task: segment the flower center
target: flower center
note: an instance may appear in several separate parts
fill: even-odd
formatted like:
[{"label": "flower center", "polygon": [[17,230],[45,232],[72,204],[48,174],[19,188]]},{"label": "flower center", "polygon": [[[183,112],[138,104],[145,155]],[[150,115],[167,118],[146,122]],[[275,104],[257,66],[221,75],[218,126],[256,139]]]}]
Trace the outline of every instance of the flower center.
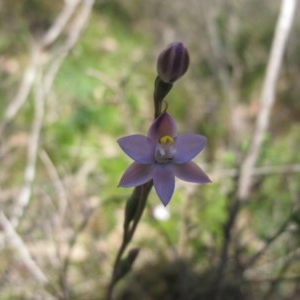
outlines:
[{"label": "flower center", "polygon": [[159,143],[163,145],[169,145],[174,143],[174,139],[172,137],[165,135],[167,136],[163,136],[159,139]]},{"label": "flower center", "polygon": [[176,150],[174,146],[174,138],[170,137],[172,136],[165,135],[160,138],[155,150],[155,160],[160,163],[163,163],[170,162],[174,156]]}]

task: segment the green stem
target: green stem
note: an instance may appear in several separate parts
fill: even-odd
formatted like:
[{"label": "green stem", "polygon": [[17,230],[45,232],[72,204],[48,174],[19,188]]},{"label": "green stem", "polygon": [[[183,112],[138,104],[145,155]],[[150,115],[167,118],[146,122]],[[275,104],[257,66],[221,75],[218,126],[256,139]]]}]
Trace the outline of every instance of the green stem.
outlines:
[{"label": "green stem", "polygon": [[[118,275],[119,270],[121,261],[124,253],[132,239],[138,224],[140,220],[142,215],[150,192],[153,185],[153,181],[152,180],[144,184],[135,188],[132,193],[131,197],[135,197],[138,196],[138,206],[135,212],[135,214],[132,220],[126,221],[126,217],[125,219],[123,239],[115,259],[113,270],[110,282],[108,286],[105,299],[107,300],[111,300],[114,287],[120,278]],[[162,110],[162,104],[164,97],[168,94],[171,89],[173,85],[172,84],[163,82],[158,76],[155,81],[154,98],[154,118],[156,118],[161,114]]]},{"label": "green stem", "polygon": [[106,295],[105,299],[108,300],[112,299],[112,294],[114,287],[118,281],[117,272],[118,272],[120,263],[123,255],[127,247],[132,239],[136,229],[144,210],[148,196],[150,192],[153,185],[152,180],[141,186],[136,187],[132,193],[139,193],[139,204],[132,224],[130,227],[130,222],[124,229],[124,233],[122,242],[117,254],[114,264],[113,271],[109,286],[108,286]]}]

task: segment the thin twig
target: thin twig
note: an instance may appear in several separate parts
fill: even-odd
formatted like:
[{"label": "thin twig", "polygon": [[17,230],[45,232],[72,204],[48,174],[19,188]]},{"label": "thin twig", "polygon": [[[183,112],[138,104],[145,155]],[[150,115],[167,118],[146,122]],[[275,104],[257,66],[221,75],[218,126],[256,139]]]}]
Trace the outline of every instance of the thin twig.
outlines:
[{"label": "thin twig", "polygon": [[3,120],[0,125],[0,139],[7,124],[13,119],[24,104],[25,104],[31,90],[33,84],[36,78],[37,69],[38,69],[40,61],[40,56],[44,48],[50,45],[55,42],[55,41],[62,32],[70,18],[71,18],[78,3],[78,0],[69,0],[64,2],[65,4],[63,8],[53,24],[40,40],[33,40],[30,49],[30,57],[26,68],[24,73],[18,90],[16,95],[10,102],[3,115]]},{"label": "thin twig", "polygon": [[20,236],[15,230],[13,225],[11,223],[7,218],[3,212],[0,212],[0,223],[5,233],[6,238],[7,240],[14,248],[18,253],[24,264],[33,276],[36,281],[42,285],[44,285],[48,283],[48,279],[44,273],[37,264],[32,258],[25,244]]},{"label": "thin twig", "polygon": [[[30,135],[28,142],[27,159],[24,174],[23,183],[13,209],[10,222],[1,212],[1,223],[4,229],[4,235],[0,241],[3,242],[3,237],[10,238],[14,243],[15,247],[23,258],[25,264],[30,269],[37,281],[45,284],[49,281],[31,258],[29,253],[21,239],[16,233],[15,229],[18,225],[30,200],[36,169],[36,164],[38,152],[38,147],[43,120],[45,103],[52,86],[57,73],[64,59],[77,42],[90,14],[94,0],[82,0],[76,15],[68,28],[68,33],[65,40],[60,47],[56,48],[57,53],[52,53],[52,61],[48,64],[43,64],[40,55],[45,49],[43,49],[53,43],[66,27],[67,22],[73,14],[76,6],[79,2],[78,0],[65,0],[66,5],[57,20],[45,35],[44,37],[32,43],[28,65],[24,73],[23,78],[16,96],[10,103],[4,113],[3,120],[0,125],[0,133],[4,130],[9,121],[13,119],[27,100],[34,83],[35,83],[34,96],[34,104],[35,112]],[[71,242],[71,249],[76,241],[75,237]],[[64,263],[64,269],[66,274],[68,263]],[[78,236],[78,231],[74,234]]]},{"label": "thin twig", "polygon": [[240,204],[248,199],[252,182],[252,174],[259,155],[262,144],[263,138],[268,128],[271,110],[275,100],[276,83],[278,79],[284,51],[291,27],[296,6],[296,0],[283,0],[275,31],[275,33],[268,64],[265,79],[262,90],[260,101],[260,110],[257,117],[255,126],[250,145],[245,157],[241,163],[241,167],[238,178],[237,185],[237,192],[235,196],[233,196],[234,200],[229,211],[228,219],[224,227],[224,236],[221,252],[220,261],[217,270],[214,284],[215,290],[214,299],[221,299],[222,291],[223,275],[227,266],[229,249],[231,241],[231,233],[240,208]]},{"label": "thin twig", "polygon": [[25,208],[28,204],[31,194],[32,183],[33,183],[35,177],[36,167],[36,163],[41,129],[43,122],[44,113],[45,97],[42,84],[40,80],[35,83],[37,83],[35,101],[35,110],[34,119],[32,123],[32,127],[31,132],[28,143],[27,156],[27,160],[24,172],[24,176],[23,183],[13,209],[11,217],[11,222],[14,228],[18,226],[20,219],[22,216]]},{"label": "thin twig", "polygon": [[66,25],[71,18],[80,0],[65,0],[64,2],[64,6],[54,22],[47,32],[46,32],[42,38],[41,43],[43,47],[46,47],[54,43],[55,41],[61,34],[66,27]]},{"label": "thin twig", "polygon": [[[273,166],[268,166],[256,167],[252,169],[252,171],[251,175],[254,176],[278,175],[294,173],[299,173],[300,171],[300,164],[287,164],[289,165]],[[219,179],[223,179],[225,177],[237,177],[239,173],[239,169],[237,168],[234,168],[230,169],[225,169],[215,170],[213,173],[212,177]]]},{"label": "thin twig", "polygon": [[25,103],[31,90],[33,84],[36,78],[36,74],[40,57],[41,50],[39,45],[33,40],[30,50],[29,61],[27,66],[23,74],[22,80],[19,87],[16,95],[9,103],[3,115],[3,119],[0,124],[0,140],[4,130],[6,126],[16,115],[20,109]]},{"label": "thin twig", "polygon": [[262,89],[260,100],[260,109],[257,117],[253,134],[247,153],[241,165],[240,175],[238,185],[238,197],[240,201],[244,201],[248,199],[252,183],[252,170],[255,166],[260,152],[264,136],[268,128],[270,120],[270,113],[275,101],[275,96],[278,78],[280,73],[280,69],[282,62],[284,51],[286,47],[288,38],[291,28],[296,7],[297,0],[283,0],[281,5],[280,14],[277,23],[273,42],[269,59],[265,78]]},{"label": "thin twig", "polygon": [[40,152],[40,156],[41,160],[43,163],[51,181],[56,192],[58,199],[59,214],[61,218],[64,218],[67,206],[68,200],[67,192],[65,187],[61,179],[55,166],[51,160],[49,156],[45,150],[44,150]]},{"label": "thin twig", "polygon": [[63,61],[71,49],[76,43],[83,29],[90,14],[94,1],[95,0],[83,0],[76,17],[70,26],[69,33],[65,42],[61,47],[59,55],[56,56],[47,72],[44,75],[42,74],[39,82],[36,86],[35,108],[36,106],[35,117],[32,127],[32,132],[28,144],[28,159],[24,174],[24,182],[16,202],[11,218],[13,226],[17,226],[25,208],[29,201],[31,193],[31,186],[35,176],[35,166],[38,149],[38,142],[43,119],[45,101],[47,96],[50,91],[57,73]]}]

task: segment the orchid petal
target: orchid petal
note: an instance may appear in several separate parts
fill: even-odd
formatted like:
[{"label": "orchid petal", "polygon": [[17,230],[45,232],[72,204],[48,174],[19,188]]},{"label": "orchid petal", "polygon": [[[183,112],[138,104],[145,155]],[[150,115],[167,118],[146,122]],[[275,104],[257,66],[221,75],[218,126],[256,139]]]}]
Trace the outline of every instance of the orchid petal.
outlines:
[{"label": "orchid petal", "polygon": [[173,194],[175,185],[175,178],[172,169],[169,165],[161,165],[157,164],[154,168],[153,173],[153,183],[156,191],[160,199],[164,206],[166,206],[169,202]]},{"label": "orchid petal", "polygon": [[154,147],[150,139],[143,135],[139,134],[133,134],[135,135],[131,135],[120,138],[117,142],[125,153],[131,158],[137,162],[139,163],[146,164],[151,164],[153,161],[153,149]]},{"label": "orchid petal", "polygon": [[154,121],[149,129],[148,134],[153,143],[157,143],[159,139],[163,136],[168,136],[175,137],[177,131],[176,124],[173,118],[167,113],[163,113]]},{"label": "orchid petal", "polygon": [[174,146],[176,150],[176,152],[173,158],[173,162],[177,164],[185,163],[189,161],[195,157],[199,152],[203,150],[206,145],[206,139],[204,136],[196,134],[182,134],[184,135],[180,135],[176,138]]},{"label": "orchid petal", "polygon": [[135,162],[133,162],[126,170],[121,178],[119,183],[118,186],[121,187],[133,187],[141,185],[147,182],[152,179],[153,171],[153,165],[146,165]]},{"label": "orchid petal", "polygon": [[212,182],[209,178],[205,173],[198,165],[193,162],[186,162],[188,163],[180,164],[176,164],[172,165],[172,168],[175,176],[182,180],[195,183],[203,183],[201,184]]}]

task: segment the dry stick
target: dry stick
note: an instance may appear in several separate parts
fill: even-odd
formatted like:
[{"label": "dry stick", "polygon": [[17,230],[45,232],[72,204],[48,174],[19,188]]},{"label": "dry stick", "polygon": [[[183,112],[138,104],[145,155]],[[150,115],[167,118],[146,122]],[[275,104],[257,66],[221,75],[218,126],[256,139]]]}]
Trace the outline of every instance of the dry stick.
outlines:
[{"label": "dry stick", "polygon": [[68,201],[68,194],[56,167],[47,153],[44,148],[39,154],[41,160],[45,168],[49,178],[53,186],[57,196],[57,201],[52,200],[57,210],[55,214],[56,219],[55,224],[53,222],[51,228],[52,235],[52,239],[56,252],[56,256],[58,259],[58,261],[62,261],[60,248],[59,247],[61,244],[61,235],[55,234],[53,236],[53,232],[63,232],[63,221],[65,218],[65,213],[67,209]]},{"label": "dry stick", "polygon": [[5,225],[5,236],[10,239],[16,249],[21,255],[23,261],[28,270],[33,274],[36,280],[42,285],[48,284],[48,280],[41,270],[31,257],[26,245],[16,233],[15,228],[17,227],[30,198],[31,192],[31,188],[35,175],[35,167],[37,158],[38,146],[43,119],[45,102],[43,95],[43,87],[40,81],[40,76],[38,76],[37,86],[35,100],[35,115],[32,124],[32,128],[28,146],[28,156],[24,176],[24,183],[21,189],[13,210],[11,218],[11,221],[7,220],[4,214],[1,215],[1,222],[4,227]]},{"label": "dry stick", "polygon": [[[287,164],[289,165],[274,166],[270,166],[256,167],[252,169],[252,176],[258,176],[275,175],[279,174],[279,175],[283,174],[298,173],[300,172],[300,164]],[[240,171],[236,168],[231,168],[233,169],[227,169],[219,170],[215,171],[212,177],[215,178],[219,179],[223,179],[225,177],[237,177],[239,172]]]},{"label": "dry stick", "polygon": [[231,231],[234,225],[240,206],[240,204],[248,199],[252,182],[252,178],[253,168],[255,167],[262,144],[263,138],[268,128],[271,110],[275,100],[276,85],[279,75],[280,68],[282,61],[284,50],[286,46],[294,15],[297,0],[283,0],[275,31],[275,34],[268,63],[266,74],[262,89],[260,100],[260,110],[256,120],[255,126],[250,145],[246,155],[242,162],[238,180],[237,193],[235,197],[235,200],[230,210],[228,220],[224,227],[224,239],[221,251],[221,259],[217,271],[215,285],[216,299],[220,299],[224,272],[227,266],[229,245],[231,241]]},{"label": "dry stick", "polygon": [[[45,100],[52,86],[55,77],[64,59],[77,41],[82,30],[90,14],[94,0],[82,0],[81,9],[70,27],[68,38],[61,48],[61,53],[55,59],[47,72],[42,76],[42,70],[35,92],[35,116],[32,125],[32,129],[28,145],[28,155],[24,175],[24,182],[16,202],[11,219],[11,223],[7,223],[5,218],[1,215],[1,223],[5,225],[9,228],[7,224],[10,224],[12,229],[17,227],[30,198],[32,185],[35,177],[35,167],[37,158],[39,137],[43,120]],[[6,124],[14,117],[25,102],[31,89],[38,70],[40,61],[39,56],[42,50],[42,45],[46,46],[58,37],[58,33],[62,32],[63,28],[57,25],[64,26],[72,14],[78,1],[69,0],[67,2],[70,10],[67,17],[67,11],[63,10],[64,19],[62,15],[59,22],[54,24],[56,34],[52,33],[39,43],[33,43],[31,59],[22,81],[20,88],[16,97],[6,111],[4,115],[4,120],[1,124],[0,129],[4,129]],[[29,254],[24,243],[23,247],[17,250],[22,251],[26,249]],[[11,231],[5,231],[5,234],[11,234]],[[16,243],[17,246],[23,245],[20,243]]]},{"label": "dry stick", "polygon": [[47,172],[49,177],[56,192],[58,200],[59,216],[64,217],[66,209],[67,209],[68,198],[67,191],[61,179],[57,169],[52,161],[49,156],[45,149],[43,149],[40,153],[40,158],[45,167],[46,171]]},{"label": "dry stick", "polygon": [[23,263],[33,276],[36,281],[37,282],[42,285],[48,283],[48,279],[41,269],[39,267],[32,258],[25,243],[15,230],[14,226],[11,223],[7,218],[3,212],[0,212],[0,223],[3,230],[5,232],[6,238],[11,245],[16,249]]},{"label": "dry stick", "polygon": [[27,66],[22,78],[22,80],[16,95],[10,102],[3,115],[3,120],[0,125],[0,139],[7,124],[13,119],[24,104],[25,104],[31,90],[33,84],[36,78],[36,74],[39,64],[39,58],[41,53],[44,48],[52,44],[58,37],[62,32],[75,10],[78,0],[70,0],[64,1],[65,5],[53,24],[41,39],[40,42],[33,41],[30,51],[30,58]]},{"label": "dry stick", "polygon": [[23,77],[16,95],[9,103],[3,115],[3,119],[0,124],[0,140],[7,124],[14,118],[21,107],[23,106],[27,99],[30,92],[35,79],[38,65],[40,52],[41,50],[37,43],[33,42],[30,51],[30,56],[28,64],[23,74]]},{"label": "dry stick", "polygon": [[[44,81],[45,89],[49,92],[51,88],[56,75],[62,63],[68,54],[70,50],[74,47],[79,38],[81,33],[84,28],[87,21],[89,17],[95,0],[83,0],[80,4],[76,15],[70,26],[68,31],[68,35],[65,41],[61,47],[60,46],[59,52],[45,76]],[[77,241],[78,234],[84,229],[86,225],[93,210],[92,208],[87,214],[83,221],[75,233],[69,244],[70,245],[69,254],[65,258],[59,280],[62,288],[63,295],[63,299],[69,299],[69,290],[67,282],[67,278],[68,270],[70,263],[70,256],[71,252]]]},{"label": "dry stick", "polygon": [[249,197],[252,181],[252,169],[255,167],[262,144],[264,136],[268,128],[271,110],[275,100],[276,87],[282,62],[284,52],[291,27],[296,7],[297,0],[283,0],[278,20],[275,31],[275,36],[273,42],[269,59],[265,78],[260,99],[260,109],[257,117],[254,131],[250,145],[246,155],[241,165],[240,175],[238,185],[238,191],[237,196],[240,201],[245,201]]},{"label": "dry stick", "polygon": [[58,49],[58,53],[54,53],[53,56],[54,59],[51,66],[46,74],[44,79],[45,89],[49,92],[51,88],[56,75],[60,67],[64,60],[71,50],[75,45],[79,38],[85,26],[88,19],[95,0],[82,0],[79,6],[78,11],[73,21],[68,28],[67,38],[60,48]]},{"label": "dry stick", "polygon": [[41,44],[45,47],[54,43],[57,38],[61,35],[63,30],[66,26],[68,22],[71,18],[72,17],[77,6],[81,0],[65,0],[64,2],[64,6],[56,19],[53,24],[49,29],[44,35],[42,39]]},{"label": "dry stick", "polygon": [[20,191],[15,203],[12,213],[11,218],[11,223],[15,229],[18,225],[20,220],[24,212],[25,207],[28,205],[31,194],[32,183],[33,183],[35,177],[37,156],[41,129],[43,122],[45,100],[44,93],[41,81],[39,79],[37,82],[37,89],[35,99],[35,110],[34,119],[32,123],[32,127],[31,132],[28,143],[27,156],[27,160],[24,172],[23,184]]},{"label": "dry stick", "polygon": [[[13,226],[16,227],[29,201],[31,193],[31,186],[35,176],[35,166],[37,157],[39,136],[43,120],[45,99],[52,85],[53,80],[58,68],[56,67],[52,73],[51,71],[45,76],[46,80],[43,82],[41,77],[40,82],[36,89],[35,104],[35,117],[32,126],[32,130],[28,144],[27,163],[24,172],[24,182],[18,197],[12,214],[11,221]],[[42,49],[55,41],[55,40],[62,31],[67,22],[70,18],[74,11],[78,0],[66,1],[66,5],[49,31],[45,33],[40,42],[35,42],[32,44],[31,57],[27,68],[24,74],[22,82],[15,98],[8,107],[4,115],[4,120],[1,125],[1,130],[5,129],[5,126],[17,113],[27,99],[33,83],[36,78],[40,62],[40,56]]]},{"label": "dry stick", "polygon": [[40,83],[37,87],[37,91],[35,99],[36,109],[35,119],[33,124],[31,137],[28,145],[28,159],[24,175],[24,183],[22,187],[12,215],[12,224],[16,227],[29,201],[31,193],[31,186],[35,176],[35,166],[38,147],[38,142],[40,130],[42,125],[44,106],[47,96],[51,89],[56,75],[63,61],[69,52],[76,43],[80,35],[89,16],[94,0],[82,0],[81,8],[70,27],[69,34],[65,42],[60,49],[60,53],[56,57],[49,69],[41,79]]}]

